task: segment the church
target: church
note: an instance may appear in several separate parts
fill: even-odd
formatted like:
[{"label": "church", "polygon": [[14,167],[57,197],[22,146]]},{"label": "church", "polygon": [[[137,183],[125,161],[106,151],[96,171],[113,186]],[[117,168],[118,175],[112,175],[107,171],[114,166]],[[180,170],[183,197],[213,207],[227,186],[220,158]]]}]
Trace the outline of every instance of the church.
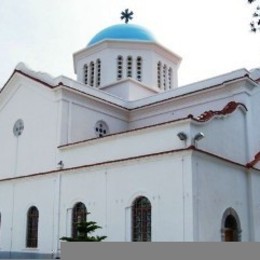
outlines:
[{"label": "church", "polygon": [[0,258],[54,258],[60,255],[61,237],[76,237],[76,225],[79,221],[94,220],[102,227],[95,234],[107,236],[105,241],[112,242],[150,241],[154,242],[215,241],[260,241],[260,69],[240,69],[202,81],[178,87],[178,71],[182,58],[158,42],[151,32],[145,28],[128,22],[129,14],[127,9],[124,13],[127,23],[112,25],[100,31],[80,50],[73,54],[74,70],[78,80],[71,79],[65,76],[53,77],[46,73],[33,71],[22,63],[18,64],[0,91],[0,141],[2,150],[0,158]]}]

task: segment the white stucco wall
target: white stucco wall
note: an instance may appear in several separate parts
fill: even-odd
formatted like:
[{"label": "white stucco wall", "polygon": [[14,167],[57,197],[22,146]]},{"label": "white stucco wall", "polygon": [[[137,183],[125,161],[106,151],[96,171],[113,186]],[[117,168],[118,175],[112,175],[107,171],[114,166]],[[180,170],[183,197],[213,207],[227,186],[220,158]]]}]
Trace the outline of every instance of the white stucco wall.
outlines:
[{"label": "white stucco wall", "polygon": [[[88,219],[96,221],[103,227],[97,234],[109,236],[106,241],[131,241],[131,205],[137,196],[145,196],[150,200],[152,207],[152,241],[193,241],[192,206],[192,183],[190,151],[179,153],[173,153],[117,163],[109,166],[103,165],[56,173],[51,173],[30,178],[24,178],[11,181],[1,181],[0,197],[6,196],[5,200],[0,200],[0,209],[2,216],[1,235],[5,235],[1,239],[0,251],[51,253],[56,252],[60,242],[59,238],[63,236],[70,236],[71,228],[71,208],[79,201],[84,203],[91,214]],[[38,249],[26,249],[26,221],[27,211],[32,206],[37,206],[39,214]]]},{"label": "white stucco wall", "polygon": [[231,206],[236,211],[239,217],[242,231],[241,236],[241,241],[250,241],[250,229],[248,215],[249,208],[248,203],[248,193],[247,176],[245,167],[241,167],[206,155],[195,152],[192,162],[193,167],[194,207],[194,223],[195,237],[197,241],[221,241],[221,223],[224,211]]},{"label": "white stucco wall", "polygon": [[[2,221],[1,232],[2,238],[0,247],[2,251],[9,251],[29,253],[52,253],[54,250],[57,243],[55,233],[57,225],[57,203],[55,206],[56,200],[56,180],[54,176],[43,177],[39,176],[34,178],[28,179],[27,178],[14,180],[10,182],[1,182],[0,197],[5,199],[0,201],[0,207],[2,215]],[[27,216],[27,212],[31,206],[36,206],[39,212],[38,247],[36,248],[26,248],[26,238]]]},{"label": "white stucco wall", "polygon": [[[260,214],[259,169],[248,169],[244,166],[254,159],[254,155],[260,151],[259,116],[259,88],[247,79],[239,80],[231,79],[226,75],[223,80],[211,81],[211,86],[203,82],[179,89],[130,102],[148,93],[140,89],[137,83],[133,89],[128,86],[129,95],[125,96],[126,100],[63,78],[64,83],[58,86],[59,80],[49,78],[46,84],[40,74],[29,72],[28,77],[15,73],[0,95],[0,140],[2,151],[0,158],[0,211],[1,215],[0,238],[0,251],[6,251],[48,253],[57,252],[60,245],[59,237],[71,235],[71,209],[78,201],[83,202],[91,213],[89,217],[103,227],[97,234],[109,236],[107,241],[131,241],[131,204],[139,196],[146,196],[152,204],[152,241],[221,241],[221,222],[224,211],[231,206],[237,213],[241,222],[242,234],[242,241],[260,241]],[[178,58],[168,57],[165,50],[153,49],[145,50],[145,45],[126,45],[122,49],[117,46],[97,50],[77,58],[78,78],[82,80],[82,67],[86,62],[100,58],[102,62],[102,84],[116,81],[116,59],[117,55],[143,57],[143,82],[153,89],[156,84],[156,66],[159,59],[164,63],[170,62],[177,74]],[[26,215],[30,206],[36,206],[40,212],[39,225],[39,245],[37,249],[25,249],[26,229]],[[165,123],[186,117],[190,114],[197,116],[206,111],[213,110],[221,111],[230,101],[241,102],[248,107],[247,113],[239,108],[231,114],[201,123],[188,119]],[[98,120],[106,121],[111,136],[96,138],[94,126]],[[13,134],[13,126],[16,120],[21,118],[25,125],[22,135],[17,138]],[[193,139],[198,132],[203,132],[206,137],[195,144]],[[187,134],[187,141],[182,141],[176,136],[180,131]],[[65,169],[57,172],[57,164],[62,159]],[[141,127],[154,125],[161,123],[165,124],[139,129]],[[188,147],[194,144],[199,151]],[[28,179],[20,176],[32,174]],[[122,93],[118,88],[113,94]]]},{"label": "white stucco wall", "polygon": [[[127,57],[132,56],[132,78],[137,80],[136,65],[137,56],[142,58],[142,83],[153,89],[157,89],[157,65],[160,60],[162,63],[162,67],[165,63],[168,68],[172,68],[173,79],[172,82],[173,88],[177,86],[178,81],[177,77],[178,63],[180,62],[179,57],[163,47],[154,43],[137,42],[137,41],[132,42],[120,41],[104,41],[104,42],[82,50],[74,54],[74,65],[77,76],[77,80],[84,83],[84,65],[87,64],[89,65],[91,61],[96,62],[97,58],[101,60],[101,86],[105,86],[113,83],[117,81],[117,56],[123,56],[123,79],[127,78],[126,70],[127,64]],[[168,75],[166,80],[168,83]]]},{"label": "white stucco wall", "polygon": [[65,167],[71,167],[108,161],[119,160],[119,159],[145,155],[179,149],[185,149],[189,144],[190,140],[182,141],[178,138],[177,134],[182,131],[189,133],[190,129],[189,124],[190,120],[178,122],[174,122],[167,124],[154,127],[137,130],[116,135],[107,136],[102,138],[98,138],[84,142],[59,148],[59,159],[64,162]]},{"label": "white stucco wall", "polygon": [[[1,178],[10,177],[53,169],[56,163],[55,160],[56,151],[55,147],[57,142],[57,132],[58,112],[53,92],[46,87],[42,86],[35,82],[21,76],[18,77],[20,81],[10,86],[12,93],[6,93],[2,93],[2,99],[0,103],[0,124],[4,126],[0,134],[0,142],[4,150],[1,154],[0,161],[0,174]],[[24,129],[22,135],[18,137],[14,136],[13,131],[13,126],[18,119],[22,119],[24,123]]]},{"label": "white stucco wall", "polygon": [[258,171],[250,170],[250,174],[249,178],[251,182],[250,183],[250,184],[252,191],[251,201],[252,205],[252,211],[250,212],[252,220],[252,239],[254,239],[254,241],[260,241],[260,188],[259,190],[260,182],[260,172]]},{"label": "white stucco wall", "polygon": [[246,119],[247,114],[239,108],[231,114],[224,116],[216,117],[206,123],[202,123],[192,122],[192,136],[194,136],[201,131],[205,136],[204,138],[196,143],[196,146],[200,149],[213,153],[217,155],[244,165],[248,162],[247,159],[247,154],[246,123]]},{"label": "white stucco wall", "polygon": [[[71,215],[70,210],[76,202],[82,201],[91,213],[89,218],[98,222],[103,228],[99,233],[108,236],[107,241],[131,241],[131,226],[130,207],[135,198],[139,196],[146,196],[150,201],[152,205],[152,241],[182,241],[184,236],[183,231],[187,233],[186,239],[191,240],[192,214],[191,199],[191,192],[189,183],[191,183],[190,160],[188,154],[169,154],[151,158],[147,158],[126,162],[109,165],[110,167],[102,166],[72,171],[62,176],[62,194],[61,207],[62,217],[61,221],[62,225],[61,229],[62,235],[70,235],[71,226],[70,221]],[[183,196],[186,196],[187,203],[185,209],[183,207]],[[185,181],[188,183],[183,184],[184,172],[185,169]],[[183,187],[186,195],[183,195]],[[183,215],[185,211],[186,219]]]},{"label": "white stucco wall", "polygon": [[126,110],[118,108],[114,108],[108,105],[101,102],[96,102],[95,100],[71,94],[65,93],[59,101],[59,105],[61,110],[60,140],[60,144],[65,144],[84,140],[94,138],[96,137],[95,126],[97,122],[101,120],[105,121],[109,129],[109,133],[114,133],[126,131],[128,128],[128,124]]}]

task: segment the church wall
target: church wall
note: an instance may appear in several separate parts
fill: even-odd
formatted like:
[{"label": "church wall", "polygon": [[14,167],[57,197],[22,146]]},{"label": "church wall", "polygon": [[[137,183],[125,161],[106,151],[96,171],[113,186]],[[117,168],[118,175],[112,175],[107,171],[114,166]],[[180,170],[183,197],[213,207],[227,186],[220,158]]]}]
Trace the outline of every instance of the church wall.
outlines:
[{"label": "church wall", "polygon": [[[0,135],[0,139],[1,147],[5,147],[5,151],[1,153],[0,162],[0,176],[3,178],[10,177],[32,173],[53,169],[55,162],[55,151],[54,147],[56,146],[57,112],[57,107],[54,101],[54,95],[45,87],[33,82],[28,79],[21,79],[19,85],[8,86],[15,89],[14,93],[6,99],[5,105],[1,107],[0,114],[0,123],[6,125]],[[14,124],[18,119],[22,119],[24,123],[24,130],[20,136],[14,136],[13,129]]]},{"label": "church wall", "polygon": [[97,137],[96,135],[95,126],[97,122],[101,120],[105,122],[109,129],[109,133],[113,133],[125,131],[128,129],[127,115],[126,112],[121,109],[117,109],[107,105],[92,100],[87,98],[84,98],[73,95],[64,95],[64,99],[60,100],[61,111],[61,115],[60,144],[66,144],[72,142],[80,141]]},{"label": "church wall", "polygon": [[196,143],[198,148],[236,162],[241,164],[246,165],[247,161],[246,140],[246,124],[245,117],[247,116],[245,112],[238,108],[238,109],[231,114],[224,116],[216,117],[209,121],[205,123],[196,123],[196,122],[192,124],[192,136],[195,136],[198,132],[202,132],[206,137]]},{"label": "church wall", "polygon": [[[151,75],[148,74],[150,73],[146,73],[150,76],[152,76],[153,80],[152,85],[157,88],[158,86],[158,64],[160,61],[161,65],[161,89],[162,91],[176,88],[178,87],[178,65],[176,65],[172,60],[171,62],[171,57],[165,57],[154,51],[152,61],[153,59],[153,66],[151,71],[153,71],[155,72]],[[169,82],[169,78],[168,69],[172,68],[172,80],[171,78],[172,85],[170,89]],[[165,76],[166,87],[165,88],[163,84],[164,82],[163,68],[165,64],[166,67],[167,69]]]},{"label": "church wall", "polygon": [[156,94],[155,90],[152,89],[145,86],[138,82],[131,79],[126,79],[128,80],[123,80],[107,87],[101,89],[113,95],[114,95],[128,101],[133,101],[147,97]]},{"label": "church wall", "polygon": [[[100,59],[101,61],[101,85],[103,85],[105,81],[104,66],[104,56],[106,51],[105,50],[101,50],[97,53],[93,53],[86,55],[88,56],[83,57],[75,64],[77,72],[76,71],[77,76],[77,80],[80,82],[85,83],[84,69],[84,65],[88,65],[89,66],[91,62],[92,62],[96,63],[97,59]],[[110,64],[112,70],[113,67],[113,64]]]},{"label": "church wall", "polygon": [[192,160],[193,166],[194,207],[194,225],[196,241],[221,241],[221,227],[222,217],[226,209],[232,207],[237,213],[239,217],[242,231],[241,236],[242,241],[250,241],[250,228],[248,216],[249,207],[248,204],[248,195],[247,176],[245,168],[215,159],[204,154],[195,153]]},{"label": "church wall", "polygon": [[[96,234],[109,236],[106,241],[131,241],[131,205],[138,196],[145,196],[150,200],[152,207],[152,241],[193,241],[193,227],[191,166],[190,151],[185,151],[180,153],[174,153],[115,163],[109,165],[103,165],[62,172],[53,173],[27,178],[18,179],[11,181],[1,181],[0,197],[6,199],[0,201],[0,210],[2,218],[0,234],[0,255],[11,251],[17,255],[34,254],[49,254],[56,253],[60,248],[60,237],[71,235],[71,215],[72,207],[78,202],[83,202],[91,213],[87,219],[95,221],[102,227]],[[32,206],[37,206],[39,213],[38,248],[26,248],[26,218],[28,210]]]},{"label": "church wall", "polygon": [[[168,101],[160,102],[152,106],[142,107],[141,101],[135,102],[139,108],[132,111],[131,110],[129,126],[130,129],[158,123],[173,120],[180,118],[186,117],[191,114],[195,117],[199,116],[206,111],[212,110],[215,111],[219,111],[223,109],[230,101],[234,101],[244,103],[246,106],[248,97],[246,93],[242,92],[234,94],[230,97],[230,92],[235,85],[230,85],[225,87],[229,89],[229,93],[224,89],[214,89],[211,91],[207,91],[203,93],[200,92],[183,96],[181,95]],[[185,87],[185,86],[176,90],[168,91],[169,95],[174,97],[174,93]],[[164,93],[165,97],[167,99],[166,93]]]},{"label": "church wall", "polygon": [[255,241],[260,241],[260,188],[259,190],[260,184],[260,172],[258,171],[250,170],[251,174],[251,178],[252,194],[252,207],[253,207],[252,211],[253,231],[253,236],[255,239]]},{"label": "church wall", "polygon": [[77,76],[79,81],[83,82],[84,75],[83,72],[83,68],[85,64],[90,64],[91,61],[95,61],[100,58],[101,62],[101,86],[105,86],[109,84],[113,83],[117,81],[117,60],[118,56],[123,56],[123,79],[128,77],[126,75],[127,57],[130,56],[133,58],[132,63],[132,70],[133,74],[132,77],[136,80],[136,58],[139,56],[143,58],[143,66],[142,64],[143,70],[143,78],[142,82],[146,85],[154,85],[150,80],[151,77],[145,76],[146,75],[145,71],[151,71],[152,67],[150,66],[152,59],[151,51],[147,50],[129,49],[119,48],[114,48],[110,47],[112,48],[105,49],[97,53],[99,54],[94,53],[87,56],[87,57],[80,60],[77,65]]},{"label": "church wall", "polygon": [[151,58],[151,53],[149,50],[145,50],[131,49],[129,50],[121,48],[119,49],[115,48],[111,48],[106,50],[104,58],[104,74],[102,72],[102,75],[104,75],[104,79],[103,85],[107,85],[113,83],[117,81],[117,57],[122,55],[123,59],[123,72],[122,76],[123,79],[127,78],[127,57],[130,56],[132,57],[132,78],[136,80],[137,80],[136,67],[136,60],[138,56],[142,57],[142,83],[148,86],[152,86],[153,85],[149,78],[147,76],[147,71],[152,71],[150,70]]},{"label": "church wall", "polygon": [[177,122],[139,130],[105,137],[96,139],[66,147],[61,147],[59,157],[64,163],[66,167],[70,167],[75,166],[95,163],[132,157],[154,153],[158,153],[173,150],[186,148],[189,144],[190,140],[186,143],[178,138],[177,134],[182,131],[189,133],[189,121],[185,121]]},{"label": "church wall", "polygon": [[13,193],[12,190],[12,186],[13,185],[0,183],[0,199],[1,197],[0,204],[1,221],[0,232],[0,252],[5,250],[9,250],[9,249],[11,245],[11,236],[10,232],[11,230],[12,210],[12,205],[13,205],[12,201],[12,197]]},{"label": "church wall", "polygon": [[96,124],[99,120],[106,122],[109,129],[109,133],[114,133],[126,130],[127,123],[114,117],[110,114],[104,111],[94,111],[86,107],[76,104],[72,104],[71,109],[71,139],[70,137],[71,142],[89,139],[97,137],[95,129]]},{"label": "church wall", "polygon": [[[39,176],[34,178],[17,180],[12,181],[0,182],[1,187],[0,192],[0,196],[1,198],[5,197],[5,200],[1,200],[0,205],[0,210],[2,214],[1,237],[0,254],[1,256],[1,252],[20,252],[17,254],[30,254],[34,253],[41,254],[51,254],[55,249],[57,242],[57,235],[54,233],[57,232],[57,209],[56,178],[53,176],[43,177]],[[38,233],[38,248],[26,248],[26,238],[27,216],[27,212],[31,206],[36,206],[39,212]]]},{"label": "church wall", "polygon": [[112,46],[112,44],[105,49],[98,51],[98,53],[89,53],[86,57],[82,57],[77,63],[77,79],[82,82],[84,82],[84,72],[83,68],[85,64],[90,64],[91,61],[101,60],[101,86],[105,86],[117,81],[117,70],[118,72],[117,64],[117,60],[118,56],[123,56],[123,70],[122,79],[127,78],[127,57],[130,56],[132,57],[132,78],[137,80],[137,70],[136,61],[137,57],[142,57],[142,78],[141,82],[145,85],[157,90],[157,64],[160,60],[164,66],[166,63],[168,68],[172,66],[173,72],[173,85],[177,87],[177,68],[175,64],[168,59],[164,57],[152,50],[145,48],[143,44],[139,45],[137,43],[135,47],[131,46]]},{"label": "church wall", "polygon": [[251,152],[250,156],[251,156],[250,160],[252,160],[256,154],[260,151],[260,130],[259,132],[260,126],[259,118],[260,110],[259,104],[260,100],[260,93],[258,89],[259,88],[255,89],[253,96],[250,97],[250,102],[248,102],[248,106],[250,106],[251,111],[251,115],[249,123],[249,135],[251,142]]},{"label": "church wall", "polygon": [[[150,201],[152,205],[152,241],[183,241],[184,237],[188,241],[192,241],[192,221],[191,172],[189,152],[178,154],[172,154],[149,158],[138,159],[133,161],[117,163],[107,166],[100,166],[74,171],[67,173],[62,176],[61,225],[61,235],[70,235],[71,229],[70,223],[71,215],[71,209],[75,203],[80,201],[84,203],[90,213],[89,219],[96,221],[103,227],[98,233],[100,235],[108,235],[107,241],[131,241],[131,212],[130,208],[134,200],[139,196],[146,196]],[[185,196],[186,200],[185,209],[183,202]]]}]

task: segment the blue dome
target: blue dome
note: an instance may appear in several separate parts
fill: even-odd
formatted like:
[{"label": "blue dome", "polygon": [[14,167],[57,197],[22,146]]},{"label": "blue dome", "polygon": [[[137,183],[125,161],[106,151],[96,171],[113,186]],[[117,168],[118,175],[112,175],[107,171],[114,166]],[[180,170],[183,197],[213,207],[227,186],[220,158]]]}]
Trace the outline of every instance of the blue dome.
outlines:
[{"label": "blue dome", "polygon": [[141,41],[147,41],[151,42],[152,40],[154,43],[155,39],[154,36],[146,29],[140,26],[131,24],[118,24],[106,28],[101,31],[94,36],[88,44],[88,47],[105,40],[120,40]]}]

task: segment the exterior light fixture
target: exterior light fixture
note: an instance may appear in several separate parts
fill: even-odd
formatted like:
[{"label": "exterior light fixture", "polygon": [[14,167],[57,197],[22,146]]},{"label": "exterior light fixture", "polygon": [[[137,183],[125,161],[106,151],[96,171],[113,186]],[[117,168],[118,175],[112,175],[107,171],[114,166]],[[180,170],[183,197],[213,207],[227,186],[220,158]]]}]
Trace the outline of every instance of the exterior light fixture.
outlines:
[{"label": "exterior light fixture", "polygon": [[61,161],[57,164],[59,169],[63,169],[64,168],[64,164],[63,161]]},{"label": "exterior light fixture", "polygon": [[178,136],[180,140],[185,141],[187,140],[187,136],[184,132],[180,132],[176,135]]},{"label": "exterior light fixture", "polygon": [[194,137],[194,141],[198,141],[204,138],[206,136],[201,132],[197,133]]}]

